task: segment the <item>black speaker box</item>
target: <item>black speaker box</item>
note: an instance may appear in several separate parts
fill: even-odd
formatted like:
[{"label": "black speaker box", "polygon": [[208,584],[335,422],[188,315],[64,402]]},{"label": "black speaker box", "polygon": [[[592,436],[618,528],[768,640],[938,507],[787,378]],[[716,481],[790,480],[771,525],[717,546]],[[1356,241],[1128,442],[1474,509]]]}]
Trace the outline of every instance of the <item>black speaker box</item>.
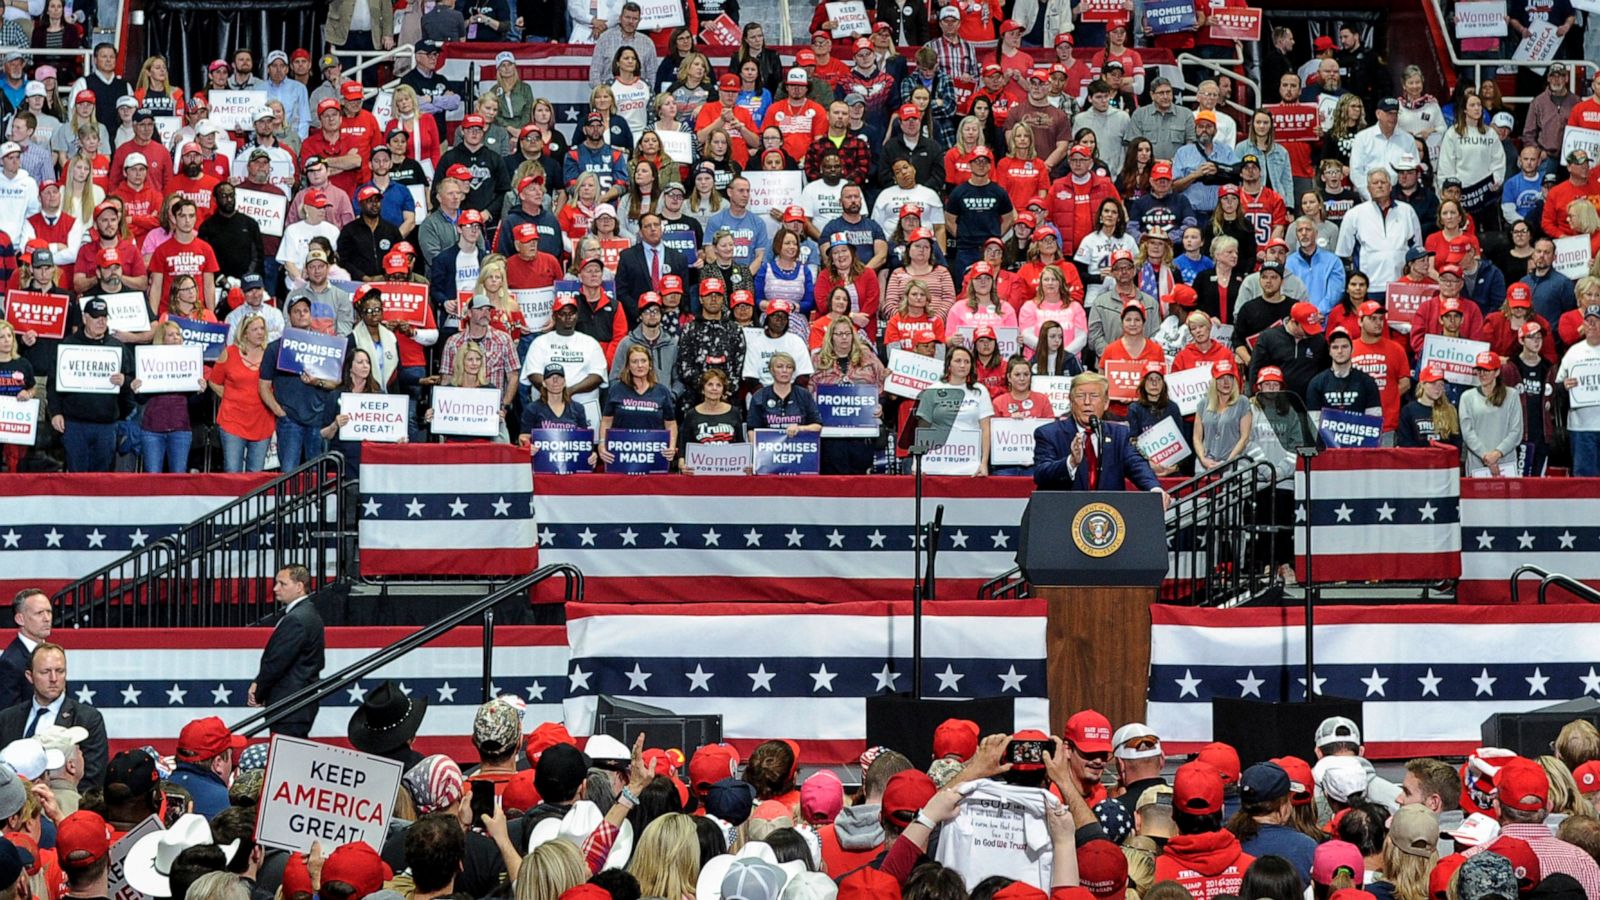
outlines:
[{"label": "black speaker box", "polygon": [[1308,702],[1268,702],[1231,699],[1213,699],[1212,704],[1212,739],[1229,744],[1236,749],[1244,766],[1277,757],[1291,755],[1314,763],[1315,731],[1322,721],[1330,717],[1343,716],[1362,726],[1362,702],[1323,696]]},{"label": "black speaker box", "polygon": [[689,758],[700,746],[722,742],[723,721],[721,715],[696,715],[678,714],[666,709],[602,694],[598,701],[593,733],[604,733],[616,738],[631,747],[638,734],[644,732],[651,746],[679,748]]},{"label": "black speaker box", "polygon": [[1600,729],[1600,702],[1587,698],[1521,713],[1499,713],[1492,715],[1482,723],[1481,730],[1484,746],[1499,747],[1512,750],[1525,757],[1530,758],[1551,754],[1551,748],[1562,728],[1574,720],[1585,720]]},{"label": "black speaker box", "polygon": [[981,735],[1014,732],[1014,702],[1010,697],[953,701],[930,699],[916,700],[907,695],[888,695],[866,698],[866,742],[868,746],[887,746],[903,752],[917,768],[926,770],[931,763],[934,732],[943,721],[953,718],[967,719],[978,723]]}]

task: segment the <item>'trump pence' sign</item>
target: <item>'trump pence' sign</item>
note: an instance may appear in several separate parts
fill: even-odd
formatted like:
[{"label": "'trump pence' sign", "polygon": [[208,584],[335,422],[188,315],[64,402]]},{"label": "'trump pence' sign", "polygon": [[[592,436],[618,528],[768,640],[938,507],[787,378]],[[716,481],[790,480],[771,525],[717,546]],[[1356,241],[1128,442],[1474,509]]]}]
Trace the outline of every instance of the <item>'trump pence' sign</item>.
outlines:
[{"label": "'trump pence' sign", "polygon": [[314,840],[326,847],[361,841],[381,851],[403,772],[402,763],[352,750],[276,734],[271,741],[255,839],[264,846],[294,852],[309,852]]}]

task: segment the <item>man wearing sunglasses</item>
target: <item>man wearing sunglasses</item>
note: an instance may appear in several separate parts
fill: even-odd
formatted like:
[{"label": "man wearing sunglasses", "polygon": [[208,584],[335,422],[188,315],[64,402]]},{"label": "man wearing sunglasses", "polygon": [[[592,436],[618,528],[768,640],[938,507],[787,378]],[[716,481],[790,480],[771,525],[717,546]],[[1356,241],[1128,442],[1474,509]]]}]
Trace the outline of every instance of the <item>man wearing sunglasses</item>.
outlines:
[{"label": "man wearing sunglasses", "polygon": [[1165,758],[1159,736],[1150,727],[1142,723],[1129,723],[1118,729],[1111,739],[1112,753],[1116,763],[1119,784],[1123,785],[1125,791],[1118,799],[1126,811],[1129,821],[1133,821],[1136,803],[1147,788],[1169,784],[1160,774]]},{"label": "man wearing sunglasses", "polygon": [[1111,730],[1108,718],[1093,710],[1083,710],[1068,718],[1063,734],[1071,771],[1087,804],[1092,807],[1106,799],[1106,788],[1101,780],[1111,756]]}]

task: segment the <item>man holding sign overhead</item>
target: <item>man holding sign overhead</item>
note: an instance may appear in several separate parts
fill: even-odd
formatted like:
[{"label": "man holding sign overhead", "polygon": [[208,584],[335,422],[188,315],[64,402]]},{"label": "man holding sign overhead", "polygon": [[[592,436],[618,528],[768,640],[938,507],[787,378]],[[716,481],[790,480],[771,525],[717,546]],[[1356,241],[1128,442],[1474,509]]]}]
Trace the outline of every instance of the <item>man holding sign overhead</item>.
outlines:
[{"label": "man holding sign overhead", "polygon": [[1170,501],[1146,459],[1134,448],[1126,424],[1102,421],[1109,399],[1109,382],[1098,373],[1083,373],[1073,378],[1069,396],[1071,407],[1070,416],[1039,428],[1035,434],[1034,477],[1037,487],[1048,490],[1121,491],[1130,480],[1140,489],[1161,493],[1164,505]]}]

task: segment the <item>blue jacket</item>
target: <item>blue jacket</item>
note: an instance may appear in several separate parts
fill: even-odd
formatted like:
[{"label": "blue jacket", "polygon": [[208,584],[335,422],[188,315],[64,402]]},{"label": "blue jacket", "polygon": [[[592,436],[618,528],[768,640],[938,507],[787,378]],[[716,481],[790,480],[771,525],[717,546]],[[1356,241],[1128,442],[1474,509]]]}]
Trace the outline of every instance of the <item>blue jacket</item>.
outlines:
[{"label": "blue jacket", "polygon": [[178,762],[169,782],[180,785],[190,792],[193,799],[193,810],[209,819],[229,807],[230,803],[227,785],[209,769],[194,763]]},{"label": "blue jacket", "polygon": [[1336,255],[1319,247],[1308,261],[1298,249],[1291,251],[1286,261],[1286,268],[1290,274],[1297,276],[1306,285],[1309,301],[1313,303],[1324,316],[1337,304],[1344,292],[1345,272],[1343,261]]},{"label": "blue jacket", "polygon": [[569,190],[573,189],[580,175],[586,172],[595,172],[598,176],[602,193],[617,185],[626,186],[629,181],[626,154],[608,144],[593,150],[581,142],[567,152],[564,162],[563,180]]},{"label": "blue jacket", "polygon": [[[1035,433],[1034,478],[1038,488],[1058,490],[1090,490],[1088,466],[1079,465],[1075,475],[1069,473],[1070,449],[1079,429],[1075,419],[1068,417],[1040,427]],[[1123,490],[1125,481],[1130,480],[1142,490],[1152,490],[1159,487],[1159,481],[1146,460],[1133,446],[1128,428],[1124,423],[1102,421],[1098,466],[1100,475],[1098,489],[1112,491]]]},{"label": "blue jacket", "polygon": [[1521,280],[1533,289],[1533,310],[1537,315],[1541,316],[1554,327],[1563,313],[1576,308],[1575,288],[1574,281],[1552,268],[1546,275],[1540,276],[1531,271]]},{"label": "blue jacket", "polygon": [[[1464,293],[1479,306],[1485,317],[1493,312],[1500,311],[1504,303],[1507,289],[1504,273],[1489,260],[1479,260],[1478,269]],[[1549,320],[1554,328],[1554,320]]]},{"label": "blue jacket", "polygon": [[1253,153],[1262,158],[1262,167],[1266,180],[1266,184],[1283,197],[1291,210],[1298,210],[1298,198],[1294,197],[1294,184],[1290,159],[1286,147],[1274,141],[1269,150],[1264,152],[1246,140],[1241,140],[1235,146],[1235,153],[1240,159],[1247,153]]}]

